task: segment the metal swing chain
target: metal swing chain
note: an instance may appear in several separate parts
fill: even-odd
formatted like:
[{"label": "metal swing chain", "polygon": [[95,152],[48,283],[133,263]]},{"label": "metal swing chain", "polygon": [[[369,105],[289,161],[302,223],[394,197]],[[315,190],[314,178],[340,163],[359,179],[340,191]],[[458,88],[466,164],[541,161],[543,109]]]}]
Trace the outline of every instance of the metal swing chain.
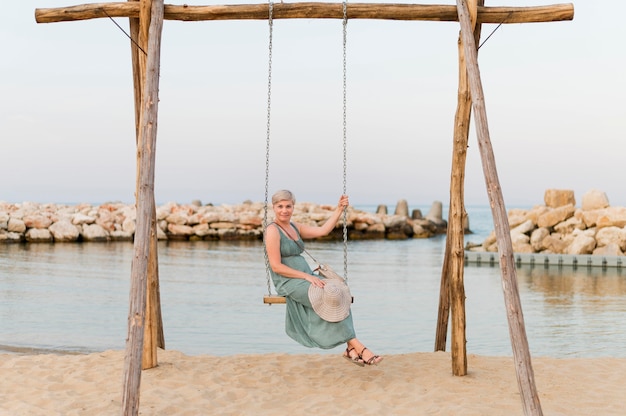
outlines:
[{"label": "metal swing chain", "polygon": [[[267,113],[266,136],[266,156],[265,179],[265,190],[263,228],[263,232],[264,236],[267,227],[268,215],[269,181],[270,128],[271,102],[271,91],[272,69],[272,48],[273,26],[273,8],[274,4],[271,0],[269,3],[269,14],[268,18],[269,34],[268,84],[267,101]],[[271,281],[269,260],[265,243],[263,244],[266,269],[268,296],[272,296],[271,287]]]},{"label": "metal swing chain", "polygon": [[[266,135],[266,156],[264,208],[263,227],[264,233],[267,226],[269,195],[269,171],[271,104],[272,55],[273,23],[273,2],[269,1],[269,6],[268,27],[269,25],[268,70],[267,118]],[[347,88],[347,61],[346,57],[347,43],[347,3],[345,0],[343,3],[343,195],[347,194]],[[347,208],[343,213],[344,273],[344,277],[346,281],[348,280],[347,239]],[[269,260],[265,244],[264,245],[264,254],[266,267],[267,285],[268,293],[271,297],[271,281]]]},{"label": "metal swing chain", "polygon": [[[347,25],[348,21],[347,16],[347,1],[345,0],[343,2],[343,194],[347,196],[347,81],[347,52]],[[348,281],[348,267],[347,220],[347,206],[343,212],[343,234],[344,268],[344,279]]]}]

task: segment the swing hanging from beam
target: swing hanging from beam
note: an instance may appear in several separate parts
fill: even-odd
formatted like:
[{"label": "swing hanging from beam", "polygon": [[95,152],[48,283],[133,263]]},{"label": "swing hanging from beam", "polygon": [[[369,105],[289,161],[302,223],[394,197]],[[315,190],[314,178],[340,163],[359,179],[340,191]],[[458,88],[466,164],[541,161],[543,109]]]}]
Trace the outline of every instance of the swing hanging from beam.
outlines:
[{"label": "swing hanging from beam", "polygon": [[[268,23],[269,30],[268,75],[267,112],[266,147],[265,190],[263,227],[264,231],[268,225],[269,187],[269,174],[271,118],[271,92],[272,70],[273,32],[273,18],[274,4],[270,0],[269,4]],[[347,24],[348,20],[347,15],[347,2],[344,0],[342,4],[343,14],[343,94],[343,194],[347,195],[347,79]],[[264,251],[266,274],[266,280],[268,293],[263,297],[263,304],[286,304],[286,297],[272,293],[272,288],[270,266],[265,243],[264,244]],[[347,266],[347,240],[348,236],[347,229],[347,210],[343,210],[343,244],[344,276],[346,283],[348,279]]]},{"label": "swing hanging from beam", "polygon": [[[264,20],[268,18],[268,4],[215,5],[211,6],[165,5],[163,0],[131,0],[123,2],[111,2],[35,10],[35,20],[39,23],[85,20],[97,18],[125,17],[131,20],[131,32],[146,53],[145,63],[133,58],[133,75],[136,81],[135,102],[138,149],[145,149],[137,152],[138,166],[137,179],[145,193],[137,197],[137,229],[135,244],[137,271],[131,273],[131,296],[122,405],[124,415],[136,415],[138,411],[143,337],[140,330],[147,312],[146,290],[159,292],[158,285],[146,284],[147,253],[156,260],[156,246],[145,244],[150,239],[148,226],[155,221],[153,186],[154,159],[153,146],[156,139],[156,124],[158,112],[158,85],[162,26],[164,20],[194,21],[215,20]],[[460,71],[466,75],[471,91],[463,101],[471,103],[476,123],[479,146],[498,242],[501,247],[500,264],[507,315],[519,390],[526,415],[542,415],[533,373],[520,303],[508,224],[488,129],[480,75],[476,57],[476,41],[472,36],[473,25],[479,30],[482,24],[549,22],[573,20],[574,8],[572,4],[523,7],[485,7],[483,0],[456,0],[456,5],[391,4],[387,3],[355,3],[349,5],[348,18],[417,21],[460,22],[461,28],[458,45],[465,55],[459,57]],[[273,19],[341,19],[341,3],[306,3],[276,3]],[[453,369],[466,362],[465,344],[453,342],[451,346]],[[459,307],[459,319],[453,321],[453,333],[455,322],[463,322],[456,331],[464,333],[465,307]],[[455,139],[454,145],[464,168],[464,150],[457,145],[463,142]],[[466,132],[470,116],[468,110],[459,120]],[[463,171],[459,173],[461,189],[454,197],[462,201]],[[461,231],[460,212],[451,211]],[[462,276],[453,276],[462,287]],[[455,254],[462,268],[462,250],[460,256]],[[156,343],[149,335],[146,344]],[[467,374],[465,367],[462,373],[453,372],[456,376]],[[441,295],[449,297],[450,293],[442,290]],[[462,231],[457,238],[462,243]],[[451,249],[446,246],[446,257]],[[133,55],[138,49],[133,46]]]}]

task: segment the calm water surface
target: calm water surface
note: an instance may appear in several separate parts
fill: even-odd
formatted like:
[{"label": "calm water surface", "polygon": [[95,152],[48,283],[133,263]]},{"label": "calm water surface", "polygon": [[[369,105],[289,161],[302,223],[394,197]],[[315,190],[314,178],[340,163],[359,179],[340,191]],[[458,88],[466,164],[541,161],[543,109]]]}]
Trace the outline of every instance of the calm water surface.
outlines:
[{"label": "calm water surface", "polygon": [[[83,244],[58,244],[0,245],[0,351],[51,351],[89,352],[124,348],[126,340],[130,273],[133,250],[132,243],[87,243]],[[263,305],[262,296],[268,292],[262,245],[257,242],[161,242],[159,248],[159,268],[166,347],[192,355],[203,354],[221,355],[276,352],[294,353],[323,352],[302,347],[284,334],[284,305]],[[385,354],[433,351],[440,279],[445,237],[424,240],[349,242],[349,283],[355,299],[353,311],[357,335],[373,350]],[[559,267],[546,268],[542,266],[533,268],[525,266],[516,270],[531,354],[538,356],[571,357],[626,356],[626,271]],[[499,268],[486,266],[467,266],[465,271],[468,354],[511,355],[511,350]],[[317,257],[342,270],[344,246],[340,243],[309,243],[308,247]],[[471,237],[467,240],[482,241],[482,237]],[[337,354],[341,347],[328,351]]]}]

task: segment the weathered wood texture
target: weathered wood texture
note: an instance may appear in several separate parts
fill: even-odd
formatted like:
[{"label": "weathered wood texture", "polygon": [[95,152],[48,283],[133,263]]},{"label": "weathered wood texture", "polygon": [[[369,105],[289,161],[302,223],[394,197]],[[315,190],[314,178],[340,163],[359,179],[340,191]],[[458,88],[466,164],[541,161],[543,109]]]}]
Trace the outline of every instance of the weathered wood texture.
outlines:
[{"label": "weathered wood texture", "polygon": [[[264,304],[286,304],[286,298],[282,296],[276,295],[264,295],[263,300]],[[354,297],[353,296],[350,303],[354,303]]]},{"label": "weathered wood texture", "polygon": [[[158,364],[157,348],[165,348],[165,344],[160,301],[160,288],[158,270],[158,245],[156,215],[156,203],[151,221],[151,232],[150,253],[147,280],[147,288],[143,356],[143,369],[155,368]],[[144,99],[143,92],[146,76],[146,65],[148,45],[148,33],[150,22],[150,16],[152,0],[141,1],[140,18],[129,18],[131,37],[136,42],[130,41],[133,73],[136,136],[137,146],[137,181],[139,180],[139,171],[141,164],[140,156],[145,153],[139,149],[141,144],[139,137],[141,122],[141,115],[142,103]],[[136,189],[136,195],[139,195],[139,183],[137,182]],[[131,2],[140,0],[127,0]]]},{"label": "weathered wood texture", "polygon": [[[148,369],[156,367],[158,364],[157,347],[164,348],[164,343],[160,307],[160,293],[158,274],[158,245],[156,213],[156,206],[154,198],[154,194],[152,194],[150,203],[153,207],[150,219],[150,237],[149,248],[148,271],[146,278],[146,288],[147,292],[146,297],[145,316],[144,337],[142,361],[142,369]],[[159,342],[163,342],[162,346]]]},{"label": "weathered wood texture", "polygon": [[[460,34],[457,45],[459,60],[459,79],[457,101],[457,106],[454,125],[453,148],[450,188],[450,205],[447,234],[446,253],[445,258],[446,262],[442,274],[442,290],[448,289],[448,294],[452,317],[451,346],[452,366],[452,373],[457,376],[467,375],[466,326],[465,293],[464,286],[464,226],[467,215],[464,204],[464,184],[471,111],[471,96],[469,88],[466,63],[462,38]],[[475,44],[480,40],[481,24],[477,24],[477,8],[484,6],[484,0],[472,0],[468,2]],[[447,321],[442,320],[445,309],[443,304],[440,313],[441,322],[438,322],[437,345],[445,347],[445,335],[447,331]],[[441,292],[440,300],[445,296]]]},{"label": "weathered wood texture", "polygon": [[[435,335],[434,351],[446,351],[448,326],[450,311],[450,285],[451,261],[451,252],[452,242],[449,235],[447,235],[441,274],[440,284],[439,301],[437,321]],[[452,212],[452,207],[450,207],[450,212]],[[448,221],[450,222],[450,213]]]},{"label": "weathered wood texture", "polygon": [[138,415],[141,377],[147,284],[151,238],[151,224],[152,214],[155,210],[154,201],[154,182],[158,110],[158,92],[160,65],[160,51],[163,22],[163,0],[153,0],[152,5],[147,58],[143,106],[141,116],[140,144],[137,149],[143,153],[140,157],[141,165],[138,173],[137,222],[134,244],[134,254],[131,271],[130,309],[128,320],[128,336],[126,342],[124,385],[122,397],[122,415]]},{"label": "weathered wood texture", "polygon": [[286,304],[286,298],[282,296],[274,295],[265,295],[263,299],[264,303],[267,304]]},{"label": "weathered wood texture", "polygon": [[463,376],[467,374],[466,333],[465,295],[464,284],[464,218],[466,214],[464,204],[464,183],[467,148],[471,110],[471,97],[467,80],[467,73],[462,41],[460,38],[458,43],[459,55],[459,80],[457,110],[455,117],[454,136],[450,193],[450,204],[447,234],[450,244],[445,247],[450,250],[448,254],[449,268],[449,291],[452,325],[451,340],[452,373],[457,376]]},{"label": "weathered wood texture", "polygon": [[[451,5],[394,4],[382,3],[348,3],[347,8],[348,19],[416,20],[457,22],[458,18],[456,7]],[[268,20],[269,4],[238,5],[192,6],[182,5],[165,5],[164,19],[169,20],[196,21],[217,20]],[[477,23],[522,23],[573,20],[574,9],[572,4],[556,4],[556,5],[525,7],[478,7],[477,16]],[[139,18],[140,6],[137,2],[99,3],[57,8],[39,8],[34,12],[37,23],[46,23],[114,17],[124,17]],[[306,3],[274,3],[273,19],[343,19],[343,3],[334,3],[304,2]]]},{"label": "weathered wood texture", "polygon": [[[159,344],[159,335],[162,335],[162,323],[160,315],[160,299],[158,279],[158,263],[156,229],[156,209],[154,215],[150,220],[151,228],[150,253],[148,262],[148,273],[146,277],[147,292],[146,299],[142,369],[154,368],[158,365],[157,348]],[[130,37],[135,40],[136,44],[131,41],[131,58],[133,73],[135,120],[137,155],[136,198],[139,194],[139,172],[142,162],[140,158],[144,153],[140,148],[141,144],[140,138],[141,114],[143,95],[143,88],[146,77],[146,61],[147,57],[144,52],[148,49],[148,30],[150,22],[151,0],[143,0],[140,18],[130,18]],[[140,0],[127,0],[131,2]]]},{"label": "weathered wood texture", "polygon": [[457,5],[466,61],[477,135],[484,175],[493,218],[499,251],[503,290],[517,379],[525,415],[543,415],[535,383],[519,294],[509,224],[503,197],[497,173],[495,159],[489,133],[483,90],[477,58],[477,51],[467,5],[465,0],[457,0]]}]

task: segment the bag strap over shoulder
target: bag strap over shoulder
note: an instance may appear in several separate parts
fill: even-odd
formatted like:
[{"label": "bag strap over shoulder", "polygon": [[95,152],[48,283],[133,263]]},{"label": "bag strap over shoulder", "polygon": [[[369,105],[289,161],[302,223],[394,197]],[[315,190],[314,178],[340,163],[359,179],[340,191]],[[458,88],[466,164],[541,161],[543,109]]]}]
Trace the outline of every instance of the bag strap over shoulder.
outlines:
[{"label": "bag strap over shoulder", "polygon": [[328,279],[338,279],[344,283],[347,281],[334,271],[331,267],[326,264],[320,262],[310,254],[298,240],[293,239],[285,229],[276,222],[273,222],[269,225],[274,224],[279,227],[288,238],[296,243],[318,266],[313,270],[318,272],[318,274]]},{"label": "bag strap over shoulder", "polygon": [[[282,226],[275,222],[273,222],[269,225],[274,224],[279,227],[288,238],[296,243],[314,262],[318,264],[318,268],[320,267],[321,263],[310,254],[298,240],[292,238],[290,235]],[[299,236],[299,231],[298,234]]]}]

